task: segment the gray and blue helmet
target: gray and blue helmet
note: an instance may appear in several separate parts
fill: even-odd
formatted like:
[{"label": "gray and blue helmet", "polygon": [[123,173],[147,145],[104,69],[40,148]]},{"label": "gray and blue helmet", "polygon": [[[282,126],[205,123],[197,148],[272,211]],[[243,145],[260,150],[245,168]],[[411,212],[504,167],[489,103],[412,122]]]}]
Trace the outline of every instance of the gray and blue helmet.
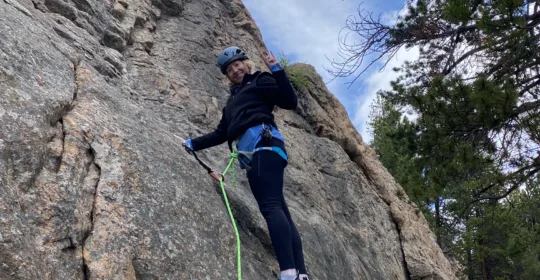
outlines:
[{"label": "gray and blue helmet", "polygon": [[222,73],[225,74],[228,66],[231,63],[237,60],[244,60],[248,59],[248,58],[245,52],[241,49],[237,47],[233,46],[232,46],[225,49],[219,54],[218,59],[218,65],[220,68]]}]

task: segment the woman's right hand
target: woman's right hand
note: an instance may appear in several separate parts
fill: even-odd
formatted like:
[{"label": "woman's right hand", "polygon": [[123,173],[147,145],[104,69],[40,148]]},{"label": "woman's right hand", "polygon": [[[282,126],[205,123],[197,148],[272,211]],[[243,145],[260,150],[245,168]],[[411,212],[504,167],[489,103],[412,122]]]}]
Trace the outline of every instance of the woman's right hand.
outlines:
[{"label": "woman's right hand", "polygon": [[193,151],[193,147],[191,141],[191,139],[183,139],[183,138],[176,135],[174,135],[180,142],[183,147],[189,152],[189,151]]},{"label": "woman's right hand", "polygon": [[192,139],[186,139],[182,144],[186,149],[186,150],[190,149],[188,150],[193,151],[193,146],[191,140]]}]

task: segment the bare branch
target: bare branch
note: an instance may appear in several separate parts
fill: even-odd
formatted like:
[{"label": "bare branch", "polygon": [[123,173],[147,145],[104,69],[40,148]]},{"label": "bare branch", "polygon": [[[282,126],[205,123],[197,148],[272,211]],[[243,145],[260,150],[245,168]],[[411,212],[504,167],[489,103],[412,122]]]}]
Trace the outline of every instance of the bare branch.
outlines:
[{"label": "bare branch", "polygon": [[521,184],[525,182],[525,181],[533,176],[540,171],[540,168],[536,168],[529,172],[523,179],[518,182],[520,183],[514,183],[507,191],[502,194],[498,196],[479,197],[471,202],[471,204],[474,203],[484,200],[497,200],[502,199],[506,197],[512,193],[515,190],[521,186]]},{"label": "bare branch", "polygon": [[519,92],[519,96],[521,96],[526,93],[530,90],[534,88],[535,87],[540,85],[540,79],[537,80],[537,81],[533,83],[528,85]]},{"label": "bare branch", "polygon": [[455,67],[469,57],[479,52],[488,48],[489,47],[485,45],[480,47],[479,47],[469,51],[461,56],[459,59],[452,64],[446,69],[443,72],[444,75],[448,75]]}]

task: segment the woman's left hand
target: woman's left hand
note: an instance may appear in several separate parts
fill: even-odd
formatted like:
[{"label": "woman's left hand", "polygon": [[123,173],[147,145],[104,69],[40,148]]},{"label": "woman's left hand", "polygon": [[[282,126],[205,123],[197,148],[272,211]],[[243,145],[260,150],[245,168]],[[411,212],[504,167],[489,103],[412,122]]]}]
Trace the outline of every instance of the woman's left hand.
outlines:
[{"label": "woman's left hand", "polygon": [[277,64],[278,62],[277,58],[274,56],[273,52],[268,53],[270,54],[262,53],[261,52],[261,57],[268,68],[270,69],[271,66]]}]

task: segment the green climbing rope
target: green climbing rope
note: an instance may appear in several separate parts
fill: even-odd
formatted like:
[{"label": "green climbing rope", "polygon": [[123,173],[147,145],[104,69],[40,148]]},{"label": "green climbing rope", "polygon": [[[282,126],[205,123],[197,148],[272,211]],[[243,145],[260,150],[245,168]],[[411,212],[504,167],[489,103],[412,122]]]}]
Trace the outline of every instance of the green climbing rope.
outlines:
[{"label": "green climbing rope", "polygon": [[[231,158],[226,168],[222,174],[220,178],[220,184],[223,195],[228,212],[230,218],[235,232],[237,249],[237,268],[238,280],[241,280],[241,246],[239,234],[228,200],[224,185],[223,179],[225,175],[233,164],[235,159],[238,158],[238,154],[233,152],[231,154]],[[233,167],[233,183],[236,188],[235,168]]]}]

